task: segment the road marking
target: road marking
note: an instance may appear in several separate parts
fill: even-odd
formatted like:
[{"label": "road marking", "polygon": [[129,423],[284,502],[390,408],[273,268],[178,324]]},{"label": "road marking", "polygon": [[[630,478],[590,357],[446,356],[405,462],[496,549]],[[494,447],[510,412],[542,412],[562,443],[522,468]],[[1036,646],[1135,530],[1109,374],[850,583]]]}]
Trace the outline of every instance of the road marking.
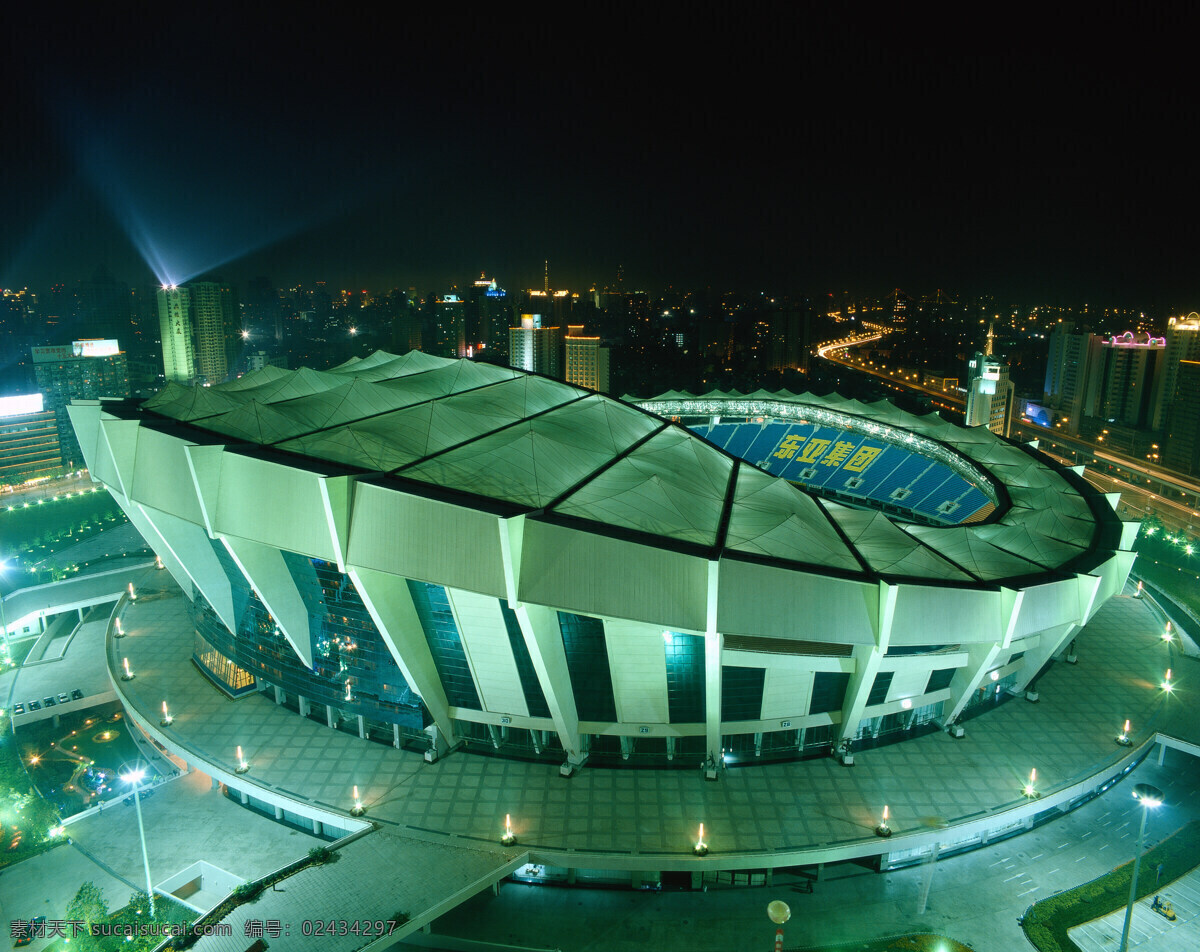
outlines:
[{"label": "road marking", "polygon": [[1035,860],[1045,855],[1044,853],[1040,853],[1035,855],[1030,859]]},{"label": "road marking", "polygon": [[1100,845],[1099,850],[1101,850],[1106,849],[1111,844],[1105,844],[1101,846]]},{"label": "road marking", "polygon": [[1065,843],[1061,845],[1056,848],[1060,850],[1066,848],[1072,844],[1069,843]]},{"label": "road marking", "polygon": [[1018,894],[1018,897],[1023,896],[1036,891],[1040,887],[1036,887]]},{"label": "road marking", "polygon": [[1082,834],[1081,839],[1093,835],[1094,831],[1090,830]]},{"label": "road marking", "polygon": [[1026,873],[1022,872],[1002,881],[1006,883],[1013,880],[1018,879],[1026,875]]},{"label": "road marking", "polygon": [[1045,875],[1051,875],[1056,872],[1060,871],[1060,867],[1050,871]]},{"label": "road marking", "polygon": [[1073,862],[1077,863],[1083,861],[1086,857],[1087,856],[1082,856],[1080,857]]}]

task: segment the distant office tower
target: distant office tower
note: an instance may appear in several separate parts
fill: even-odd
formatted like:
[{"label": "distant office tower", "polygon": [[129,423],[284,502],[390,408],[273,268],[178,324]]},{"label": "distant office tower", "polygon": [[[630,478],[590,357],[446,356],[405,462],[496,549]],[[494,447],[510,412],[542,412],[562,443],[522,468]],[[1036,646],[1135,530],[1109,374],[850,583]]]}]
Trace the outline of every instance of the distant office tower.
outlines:
[{"label": "distant office tower", "polygon": [[1192,312],[1182,318],[1169,318],[1165,338],[1165,347],[1162,370],[1154,396],[1151,428],[1157,430],[1166,428],[1178,384],[1177,378],[1181,361],[1200,361],[1200,314]]},{"label": "distant office tower", "polygon": [[992,354],[994,337],[990,325],[984,351],[975,353],[968,365],[968,396],[965,422],[967,426],[985,426],[992,432],[1000,436],[1008,437],[1014,400],[1014,387],[1009,378],[1009,367],[1004,361]]},{"label": "distant office tower", "polygon": [[482,352],[495,358],[505,358],[507,353],[509,330],[512,325],[512,313],[507,293],[495,279],[488,279],[482,273],[468,293],[466,324],[467,339],[476,354]]},{"label": "distant office tower", "polygon": [[62,472],[62,464],[55,413],[44,408],[43,394],[24,395],[0,398],[0,485],[18,486],[27,482],[50,478]]},{"label": "distant office tower", "polygon": [[609,349],[601,346],[601,338],[584,336],[582,325],[570,325],[565,340],[565,378],[566,382],[604,393],[609,392]]},{"label": "distant office tower", "polygon": [[542,326],[542,314],[521,314],[521,326],[510,328],[509,341],[509,366],[561,379],[563,366],[563,332],[560,326]]},{"label": "distant office tower", "polygon": [[1195,475],[1200,473],[1200,361],[1190,360],[1180,360],[1176,368],[1175,396],[1168,413],[1168,424],[1163,462],[1167,467],[1180,472]]},{"label": "distant office tower", "polygon": [[430,352],[438,356],[457,358],[466,356],[467,348],[465,302],[455,294],[446,294],[436,300],[434,308],[434,348]]},{"label": "distant office tower", "polygon": [[274,354],[260,350],[246,354],[246,362],[247,372],[260,370],[267,366],[273,366],[287,370],[287,356]]},{"label": "distant office tower", "polygon": [[166,381],[188,384],[196,382],[195,338],[191,318],[191,295],[187,288],[172,285],[160,288],[157,294],[160,331],[163,355],[163,373]]},{"label": "distant office tower", "polygon": [[1145,427],[1152,418],[1155,385],[1162,370],[1165,342],[1163,338],[1153,338],[1144,333],[1135,334],[1130,331],[1101,341],[1099,359],[1092,361],[1085,393],[1084,414],[1107,422],[1130,427]]},{"label": "distant office tower", "polygon": [[236,358],[240,320],[232,289],[226,284],[213,281],[196,281],[186,285],[190,292],[197,372],[201,382],[211,384],[223,382],[229,375]]},{"label": "distant office tower", "polygon": [[129,397],[131,393],[126,355],[120,351],[117,340],[75,340],[71,345],[36,346],[31,349],[38,388],[44,396],[45,409],[55,412],[62,460],[67,469],[83,465],[83,457],[66,409],[72,399],[97,399],[101,397]]},{"label": "distant office tower", "polygon": [[1100,338],[1087,332],[1076,333],[1074,322],[1064,320],[1049,334],[1049,351],[1043,398],[1043,404],[1063,418],[1064,430],[1077,434],[1081,419],[1084,414],[1087,385],[1092,366],[1100,358]]}]

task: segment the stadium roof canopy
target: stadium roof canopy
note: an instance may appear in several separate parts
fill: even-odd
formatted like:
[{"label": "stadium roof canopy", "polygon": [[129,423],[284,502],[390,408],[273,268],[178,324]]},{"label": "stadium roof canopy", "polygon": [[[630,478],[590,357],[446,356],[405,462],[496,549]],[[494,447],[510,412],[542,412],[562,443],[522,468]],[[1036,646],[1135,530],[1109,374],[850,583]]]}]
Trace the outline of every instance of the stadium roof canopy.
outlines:
[{"label": "stadium roof canopy", "polygon": [[[170,385],[138,409],[144,424],[165,417],[212,435],[196,441],[251,446],[304,459],[306,466],[353,474],[406,492],[470,502],[486,511],[519,513],[662,547],[852,576],[892,578],[971,586],[1045,574],[1086,572],[1120,548],[1120,528],[1109,502],[1075,476],[1025,448],[1000,440],[984,428],[961,429],[932,414],[918,418],[882,401],[874,404],[814,395],[713,393],[703,397],[673,392],[633,405],[564,383],[506,368],[409,352],[402,356],[379,352],[325,371],[264,368],[213,388]],[[821,499],[724,452],[668,418],[721,414],[784,419],[818,411],[851,428],[867,429],[985,476],[990,491],[1007,498],[986,523],[949,527],[910,524],[894,516]]]}]

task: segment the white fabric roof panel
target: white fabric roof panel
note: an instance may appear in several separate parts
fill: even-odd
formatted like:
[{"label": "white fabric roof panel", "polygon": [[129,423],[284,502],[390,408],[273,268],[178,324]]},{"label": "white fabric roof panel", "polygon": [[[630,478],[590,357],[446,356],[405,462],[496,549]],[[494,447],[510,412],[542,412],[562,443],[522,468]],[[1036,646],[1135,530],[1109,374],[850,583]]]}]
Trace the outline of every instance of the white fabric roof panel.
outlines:
[{"label": "white fabric roof panel", "polygon": [[788,420],[810,408],[847,415],[848,426],[895,427],[894,440],[911,432],[943,444],[926,450],[960,455],[963,468],[980,467],[1007,488],[1013,504],[985,524],[944,528],[909,525],[881,512],[816,501],[802,489],[742,462],[733,486],[734,459],[687,430],[643,410],[557,381],[497,366],[409,353],[400,356],[378,352],[324,372],[269,367],[216,387],[169,386],[143,405],[144,409],[206,429],[230,442],[258,444],[371,473],[397,473],[406,479],[388,491],[421,495],[413,483],[462,492],[554,515],[585,520],[616,530],[707,547],[816,571],[980,584],[1059,567],[1089,550],[1096,533],[1095,518],[1079,491],[1052,467],[981,428],[961,429],[933,414],[917,418],[884,401],[869,405],[837,396],[756,393],[668,394],[647,403],[667,413],[714,415],[744,417],[748,400],[767,417],[773,401]]},{"label": "white fabric roof panel", "polygon": [[655,534],[708,546],[714,545],[733,462],[732,458],[682,428],[671,427],[656,435],[629,455],[598,475],[554,508],[556,512],[641,532]]}]

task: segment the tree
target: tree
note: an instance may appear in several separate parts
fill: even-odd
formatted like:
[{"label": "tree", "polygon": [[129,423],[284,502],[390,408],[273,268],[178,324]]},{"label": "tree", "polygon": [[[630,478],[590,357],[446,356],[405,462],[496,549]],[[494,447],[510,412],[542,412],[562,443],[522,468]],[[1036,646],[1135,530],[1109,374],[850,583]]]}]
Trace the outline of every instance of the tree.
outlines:
[{"label": "tree", "polygon": [[86,930],[72,941],[73,947],[81,952],[99,952],[101,947],[99,941],[91,935],[91,925],[103,922],[108,917],[108,905],[99,888],[91,880],[83,883],[76,895],[67,905],[66,919],[81,921],[85,924]]}]

